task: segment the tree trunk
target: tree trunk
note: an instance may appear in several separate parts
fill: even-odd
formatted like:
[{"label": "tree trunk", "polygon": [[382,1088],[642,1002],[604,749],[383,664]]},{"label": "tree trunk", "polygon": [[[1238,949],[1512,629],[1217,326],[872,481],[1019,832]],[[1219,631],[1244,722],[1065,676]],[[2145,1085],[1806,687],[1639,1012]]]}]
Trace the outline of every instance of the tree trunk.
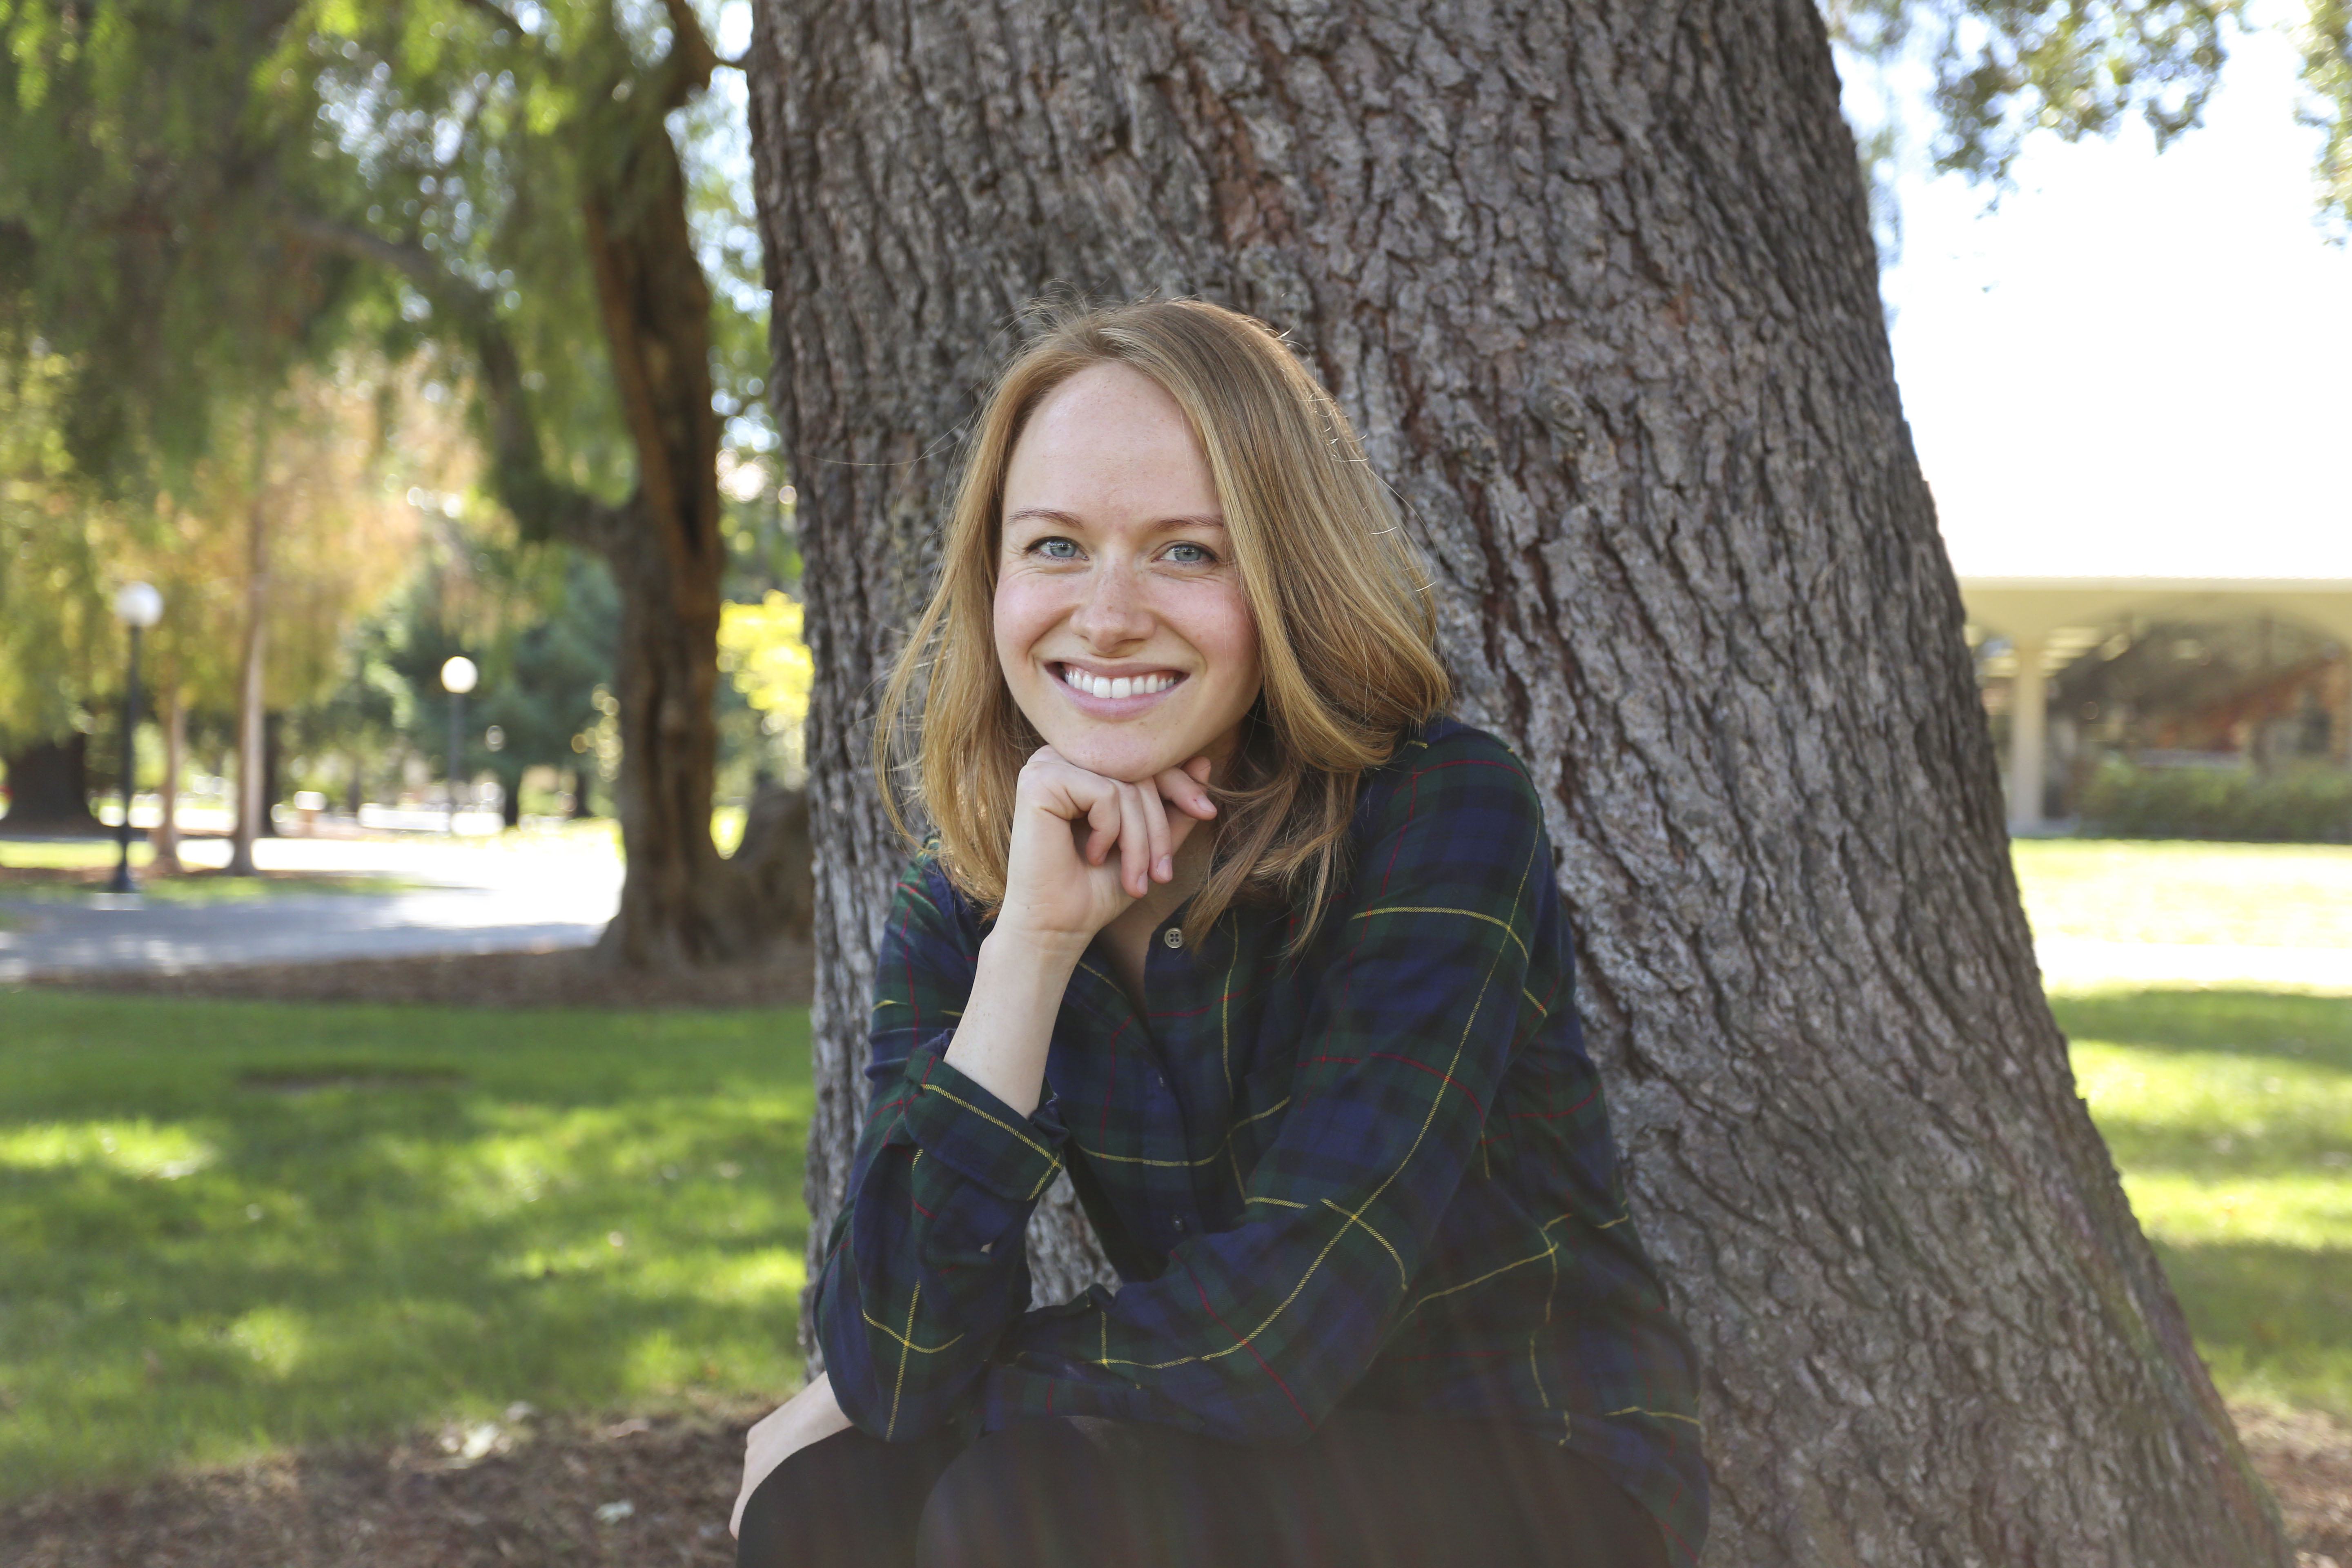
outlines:
[{"label": "tree trunk", "polygon": [[236,795],[227,875],[247,877],[258,875],[252,850],[265,814],[264,720],[268,548],[265,488],[267,474],[267,434],[257,434],[249,521],[246,592],[246,620],[241,645],[236,721]]},{"label": "tree trunk", "polygon": [[1318,6],[1107,0],[1077,9],[992,0],[757,0],[751,92],[758,191],[774,291],[775,400],[798,500],[816,679],[810,747],[817,880],[816,1111],[808,1163],[813,1247],[836,1210],[861,1105],[859,1069],[876,928],[902,852],[882,825],[865,753],[871,694],[926,585],[963,427],[1023,300],[1062,280],[1108,298],[1199,293],[1277,322],[1351,413],[1435,569],[1460,713],[1508,737],[1545,791],[1582,974],[1581,998],[1645,1237],[1703,1352],[1719,1564],[2284,1564],[2281,1535],[2081,1101],[2038,982],[1952,579],[1895,395],[1857,158],[1811,0]]},{"label": "tree trunk", "polygon": [[285,798],[282,778],[284,715],[280,712],[265,712],[262,723],[261,808],[257,818],[257,832],[259,837],[279,837],[274,816],[274,807]]},{"label": "tree trunk", "polygon": [[11,832],[68,833],[100,833],[105,827],[90,810],[87,735],[76,731],[60,740],[43,741],[21,747],[6,756],[6,778],[9,793],[5,826]]},{"label": "tree trunk", "polygon": [[716,469],[721,426],[713,406],[709,287],[692,244],[683,174],[660,111],[707,86],[712,58],[682,30],[655,111],[625,111],[600,130],[610,151],[583,206],[590,258],[620,402],[638,462],[637,491],[596,538],[623,597],[616,677],[623,762],[615,793],[626,862],[620,907],[601,942],[602,952],[633,967],[666,967],[755,960],[785,933],[791,912],[768,894],[779,868],[761,858],[773,845],[745,839],[752,854],[721,858],[709,831],[717,758],[717,639],[727,558]]},{"label": "tree trunk", "polygon": [[178,790],[185,746],[185,707],[177,683],[167,675],[157,683],[156,700],[163,745],[163,768],[159,788],[159,824],[151,836],[150,875],[176,876],[184,869],[179,857],[180,837],[176,817]]}]

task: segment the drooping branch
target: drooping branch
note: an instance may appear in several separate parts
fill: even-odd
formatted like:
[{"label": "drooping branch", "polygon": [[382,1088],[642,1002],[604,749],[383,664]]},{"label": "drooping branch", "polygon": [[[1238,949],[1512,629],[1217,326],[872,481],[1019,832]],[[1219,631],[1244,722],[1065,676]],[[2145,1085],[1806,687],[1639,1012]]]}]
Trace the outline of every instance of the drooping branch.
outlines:
[{"label": "drooping branch", "polygon": [[709,87],[712,72],[724,63],[709,41],[689,0],[664,0],[675,34],[671,49],[661,64],[666,75],[660,100],[666,111],[681,106]]},{"label": "drooping branch", "polygon": [[519,39],[530,37],[529,33],[516,17],[492,0],[465,0],[466,4],[491,17],[501,26],[509,30]]},{"label": "drooping branch", "polygon": [[560,539],[601,552],[607,551],[627,515],[626,506],[615,507],[557,479],[549,470],[515,342],[495,310],[492,295],[452,272],[440,259],[421,247],[388,239],[348,224],[297,213],[285,219],[289,231],[324,248],[393,269],[405,277],[437,311],[455,322],[475,357],[488,426],[492,487],[530,537]]}]

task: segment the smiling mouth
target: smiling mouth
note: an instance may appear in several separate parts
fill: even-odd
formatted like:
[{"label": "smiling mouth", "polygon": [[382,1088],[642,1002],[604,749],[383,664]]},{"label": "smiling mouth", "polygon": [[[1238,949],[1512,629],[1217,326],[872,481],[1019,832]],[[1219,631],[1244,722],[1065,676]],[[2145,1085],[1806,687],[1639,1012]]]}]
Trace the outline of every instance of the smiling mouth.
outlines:
[{"label": "smiling mouth", "polygon": [[1176,685],[1184,678],[1172,671],[1160,671],[1134,677],[1103,678],[1074,666],[1056,665],[1051,668],[1056,678],[1073,689],[1087,696],[1111,700],[1158,694]]}]

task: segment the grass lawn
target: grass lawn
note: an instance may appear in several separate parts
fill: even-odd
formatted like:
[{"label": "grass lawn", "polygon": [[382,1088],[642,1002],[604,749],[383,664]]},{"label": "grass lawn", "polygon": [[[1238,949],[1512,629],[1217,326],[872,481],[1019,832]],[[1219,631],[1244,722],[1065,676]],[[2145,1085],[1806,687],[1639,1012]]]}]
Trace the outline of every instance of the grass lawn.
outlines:
[{"label": "grass lawn", "polygon": [[[2352,995],[2226,984],[2150,987],[2090,984],[2053,994],[2053,1010],[2070,1037],[2080,1089],[2113,1152],[2135,1211],[2161,1257],[2218,1384],[2231,1398],[2320,1410],[2352,1422]],[[2116,943],[2159,942],[2262,948],[2352,948],[2352,847],[2057,839],[2019,842],[2014,863],[2036,934]]]},{"label": "grass lawn", "polygon": [[[112,838],[80,837],[45,839],[0,838],[0,868],[19,869],[85,870],[113,868],[119,858],[120,849]],[[152,850],[142,835],[135,836],[130,851],[133,871],[143,872],[152,860]]]},{"label": "grass lawn", "polygon": [[2069,1032],[2079,1086],[2115,1157],[2135,1212],[2158,1249],[2215,1379],[2228,1397],[2317,1410],[2352,1423],[2352,997],[2220,988],[2093,992],[2053,998],[2059,1022]]},{"label": "grass lawn", "polygon": [[[0,1497],[498,1414],[518,1399],[551,1411],[631,1411],[772,1395],[797,1385],[794,1321],[802,1268],[801,1139],[811,1107],[805,1013],[511,1012],[131,1000],[0,990]],[[2352,1418],[2352,996],[2241,987],[2103,986],[2054,995],[2081,1085],[2225,1394]],[[2095,940],[2352,946],[2352,849],[2051,841],[2019,846],[2019,875],[2038,931]]]},{"label": "grass lawn", "polygon": [[2017,842],[2014,859],[2025,905],[2037,934],[2110,942],[2352,948],[2352,846],[2267,845],[2173,841],[2043,839]]},{"label": "grass lawn", "polygon": [[498,1413],[516,1400],[552,1410],[645,1410],[787,1392],[798,1384],[793,1327],[803,1275],[802,1135],[809,1112],[806,1013],[536,1013],[126,1000],[35,992],[0,994],[0,1497]]}]

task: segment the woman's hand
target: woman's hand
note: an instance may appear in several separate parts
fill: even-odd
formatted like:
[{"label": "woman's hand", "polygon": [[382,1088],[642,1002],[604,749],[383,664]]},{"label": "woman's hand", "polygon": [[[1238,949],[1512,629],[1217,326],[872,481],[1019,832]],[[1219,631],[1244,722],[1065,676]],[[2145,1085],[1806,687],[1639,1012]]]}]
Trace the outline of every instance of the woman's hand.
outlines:
[{"label": "woman's hand", "polygon": [[1005,898],[996,926],[1049,943],[1083,945],[1153,886],[1172,880],[1174,857],[1197,823],[1213,818],[1216,809],[1204,787],[1213,771],[1210,758],[1199,755],[1139,784],[1113,779],[1078,768],[1048,746],[1038,749],[1023,767],[1016,792]]},{"label": "woman's hand", "polygon": [[729,1525],[730,1534],[739,1537],[746,1506],[761,1484],[791,1456],[802,1448],[847,1428],[851,1425],[830,1391],[829,1374],[822,1374],[797,1394],[751,1427],[746,1437],[746,1456],[741,1484]]}]

